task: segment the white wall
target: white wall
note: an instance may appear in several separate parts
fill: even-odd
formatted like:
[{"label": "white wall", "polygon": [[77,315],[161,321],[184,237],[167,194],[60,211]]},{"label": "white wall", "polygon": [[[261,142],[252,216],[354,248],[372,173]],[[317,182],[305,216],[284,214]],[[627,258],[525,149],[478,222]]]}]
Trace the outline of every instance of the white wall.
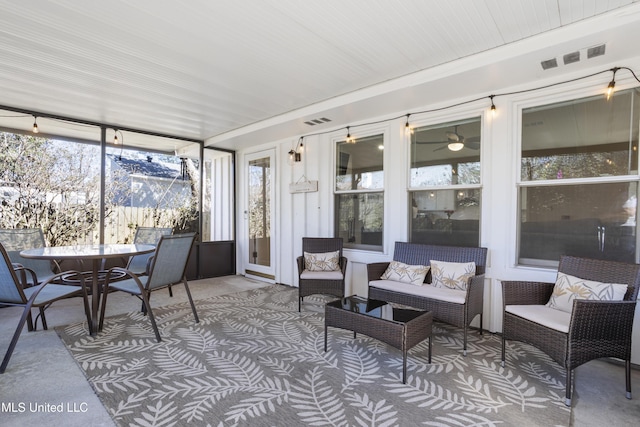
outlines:
[{"label": "white wall", "polygon": [[[516,179],[519,173],[518,159],[521,108],[590,96],[602,93],[612,75],[604,74],[588,79],[516,95],[496,97],[497,114],[492,117],[488,110],[489,105],[487,100],[417,117],[411,117],[411,125],[418,126],[444,122],[479,115],[483,117],[482,156],[482,183],[481,244],[489,249],[485,291],[485,328],[495,332],[501,330],[502,316],[501,280],[533,280],[554,282],[556,270],[516,266],[516,248],[517,198]],[[279,182],[278,186],[279,198],[278,212],[279,242],[277,246],[277,282],[297,286],[297,273],[294,259],[301,254],[301,238],[305,236],[333,236],[333,181],[335,142],[346,135],[343,128],[333,133],[305,138],[301,163],[289,164],[287,152],[296,145],[299,135],[266,145],[277,148]],[[386,133],[384,158],[385,170],[385,220],[383,252],[345,250],[349,262],[347,272],[347,292],[363,295],[367,295],[366,264],[392,259],[394,241],[407,241],[408,225],[408,141],[404,135],[405,117],[368,127],[356,127],[359,134],[381,131]],[[597,69],[586,69],[535,82],[526,87],[505,88],[495,87],[495,93],[507,93],[539,87],[584,76],[615,66],[628,66],[635,70],[640,69],[640,58],[636,57],[623,64],[599,65]],[[289,194],[289,184],[305,178],[319,181],[318,192]],[[640,316],[635,317],[633,363],[640,363]],[[639,85],[628,73],[618,72],[616,79],[616,90]],[[404,115],[409,111],[399,111],[386,117],[371,117],[370,122]],[[489,93],[468,94],[467,100],[489,95]],[[239,153],[240,172],[243,165],[242,156],[257,149]],[[445,106],[431,105],[425,100],[424,110]],[[238,187],[241,195],[244,183],[241,172]],[[446,105],[453,105],[466,99],[453,99]],[[238,248],[242,250],[242,236],[238,236]]]}]

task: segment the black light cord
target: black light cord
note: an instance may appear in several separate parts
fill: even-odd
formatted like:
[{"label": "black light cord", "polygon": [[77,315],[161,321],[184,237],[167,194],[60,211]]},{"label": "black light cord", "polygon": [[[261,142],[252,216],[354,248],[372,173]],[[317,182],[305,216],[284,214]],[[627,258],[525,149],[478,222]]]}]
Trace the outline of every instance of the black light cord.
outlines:
[{"label": "black light cord", "polygon": [[424,114],[448,109],[477,102],[484,99],[489,99],[491,103],[491,110],[495,111],[494,97],[506,96],[519,94],[536,91],[593,77],[604,73],[613,72],[613,83],[615,80],[615,75],[618,70],[628,70],[639,84],[640,80],[631,68],[622,66],[624,67],[614,67],[610,69],[604,70],[587,75],[546,85],[533,88],[509,92],[500,92],[445,106],[426,110],[406,113],[398,116],[380,120],[352,125],[341,128],[337,128],[325,131],[307,134],[302,137],[318,136],[336,132],[337,130],[344,129],[350,134],[350,128],[368,126],[397,120],[406,116],[406,127],[409,123],[409,117],[415,115]]}]

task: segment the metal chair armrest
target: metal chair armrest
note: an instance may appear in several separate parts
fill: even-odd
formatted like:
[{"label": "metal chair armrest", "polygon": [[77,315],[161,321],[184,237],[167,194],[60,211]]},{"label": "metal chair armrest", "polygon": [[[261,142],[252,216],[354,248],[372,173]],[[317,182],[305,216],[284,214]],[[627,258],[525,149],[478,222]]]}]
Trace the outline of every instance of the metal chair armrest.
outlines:
[{"label": "metal chair armrest", "polygon": [[23,289],[31,286],[27,279],[27,274],[31,275],[32,283],[37,285],[37,275],[32,269],[25,267],[21,264],[17,263],[12,263],[12,266],[14,266],[14,270],[19,279],[21,285]]}]

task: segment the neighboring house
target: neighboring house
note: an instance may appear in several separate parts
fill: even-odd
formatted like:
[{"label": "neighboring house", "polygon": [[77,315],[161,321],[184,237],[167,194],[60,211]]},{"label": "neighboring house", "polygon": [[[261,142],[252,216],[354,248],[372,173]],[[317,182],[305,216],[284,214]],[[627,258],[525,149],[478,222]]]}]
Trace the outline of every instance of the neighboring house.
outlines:
[{"label": "neighboring house", "polygon": [[127,185],[118,185],[118,190],[112,195],[114,204],[127,207],[158,208],[170,209],[184,206],[190,200],[191,192],[189,179],[181,166],[156,160],[150,155],[145,158],[129,158],[109,153],[108,158],[107,172],[108,179],[121,181],[125,179]]}]

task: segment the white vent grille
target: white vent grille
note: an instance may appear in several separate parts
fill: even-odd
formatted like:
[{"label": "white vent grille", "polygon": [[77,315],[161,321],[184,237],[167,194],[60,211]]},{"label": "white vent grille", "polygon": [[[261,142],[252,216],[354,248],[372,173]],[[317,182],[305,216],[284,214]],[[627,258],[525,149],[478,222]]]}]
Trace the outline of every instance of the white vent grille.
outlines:
[{"label": "white vent grille", "polygon": [[318,119],[313,119],[305,121],[304,123],[310,126],[314,126],[320,124],[331,122],[331,119],[325,118],[327,117],[323,117]]}]

